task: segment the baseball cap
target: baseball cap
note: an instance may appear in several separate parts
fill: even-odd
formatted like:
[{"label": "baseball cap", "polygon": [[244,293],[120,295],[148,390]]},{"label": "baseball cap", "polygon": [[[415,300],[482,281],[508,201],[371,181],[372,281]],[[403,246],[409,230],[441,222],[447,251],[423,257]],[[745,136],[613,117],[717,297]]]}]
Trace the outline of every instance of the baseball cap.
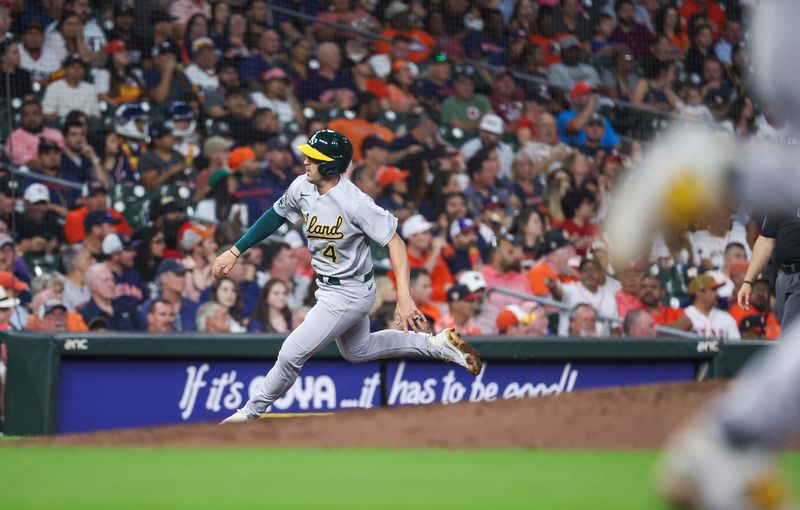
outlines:
[{"label": "baseball cap", "polygon": [[398,168],[394,166],[384,166],[378,171],[377,176],[378,183],[381,188],[385,188],[395,182],[404,180],[409,176],[409,172]]},{"label": "baseball cap", "polygon": [[184,230],[181,235],[180,242],[182,248],[187,251],[191,251],[196,246],[205,239],[209,238],[215,234],[215,227],[210,227],[203,225],[191,223],[189,227]]},{"label": "baseball cap", "polygon": [[151,51],[151,56],[154,58],[164,54],[171,54],[169,53],[175,54],[175,48],[173,44],[169,41],[164,41],[154,46]]},{"label": "baseball cap", "polygon": [[399,0],[394,0],[390,3],[389,3],[384,12],[384,17],[388,20],[399,14],[407,12],[410,8],[408,4],[403,2]]},{"label": "baseball cap", "polygon": [[203,145],[203,153],[206,157],[214,153],[228,150],[234,145],[233,141],[228,139],[221,136],[212,136],[207,139]]},{"label": "baseball cap", "polygon": [[464,271],[458,279],[458,284],[467,287],[470,293],[473,293],[487,288],[486,281],[482,273],[475,271]]},{"label": "baseball cap", "polygon": [[484,297],[480,293],[476,292],[470,292],[466,286],[458,284],[453,286],[449,288],[447,292],[447,296],[448,304],[460,300],[471,301]]},{"label": "baseball cap", "polygon": [[482,204],[483,208],[486,209],[505,208],[506,203],[499,195],[492,194],[487,197],[483,199]]},{"label": "baseball cap", "polygon": [[114,217],[110,212],[104,211],[91,211],[84,219],[84,227],[86,231],[90,230],[92,226],[99,225],[106,223],[113,224],[117,224],[121,221]]},{"label": "baseball cap", "polygon": [[586,123],[587,125],[591,125],[595,124],[604,125],[603,117],[598,113],[597,112],[593,112],[589,117]]},{"label": "baseball cap", "polygon": [[137,241],[132,241],[116,233],[110,233],[103,239],[102,246],[102,251],[104,255],[109,255],[120,252],[134,249],[140,243]]},{"label": "baseball cap", "polygon": [[457,66],[454,70],[454,76],[455,80],[469,79],[474,81],[475,77],[476,71],[474,67],[467,65],[462,66]]},{"label": "baseball cap", "polygon": [[503,135],[504,131],[504,126],[503,121],[498,115],[489,113],[483,116],[481,120],[479,125],[479,129],[485,131],[501,136]]},{"label": "baseball cap", "polygon": [[3,233],[0,233],[0,248],[1,248],[9,244],[14,245],[16,244],[13,238],[7,234]]},{"label": "baseball cap", "polygon": [[196,53],[202,49],[207,48],[214,50],[215,46],[213,40],[207,37],[199,37],[192,42],[192,52]]},{"label": "baseball cap", "polygon": [[274,79],[288,79],[288,74],[280,67],[274,67],[266,71],[261,74],[261,79],[265,82]]},{"label": "baseball cap", "polygon": [[461,218],[453,221],[450,226],[449,233],[451,238],[455,238],[459,234],[470,230],[474,230],[477,228],[475,223],[472,219],[468,218]]},{"label": "baseball cap", "polygon": [[585,94],[592,93],[593,91],[592,87],[588,83],[584,81],[580,81],[573,86],[571,90],[570,97],[575,98],[580,95]]},{"label": "baseball cap", "polygon": [[580,42],[578,38],[572,35],[568,35],[559,39],[558,42],[561,51],[580,46]]},{"label": "baseball cap", "polygon": [[560,248],[571,244],[570,240],[566,237],[561,229],[554,229],[547,232],[544,236],[537,249],[538,256],[544,256]]},{"label": "baseball cap", "polygon": [[52,312],[57,309],[68,310],[66,306],[62,301],[56,300],[49,300],[40,306],[38,314],[39,319],[43,319]]},{"label": "baseball cap", "polygon": [[19,305],[20,301],[18,298],[11,298],[7,291],[4,287],[0,286],[0,309],[14,308]]},{"label": "baseball cap", "polygon": [[121,51],[125,51],[127,48],[124,42],[120,40],[116,39],[109,42],[106,46],[104,52],[109,55]]},{"label": "baseball cap", "polygon": [[693,295],[707,289],[718,289],[725,284],[721,282],[717,282],[711,274],[701,274],[690,281],[688,285],[688,294]]},{"label": "baseball cap", "polygon": [[82,188],[82,196],[86,197],[95,195],[99,193],[108,193],[108,189],[103,182],[96,180],[91,180],[86,183]]},{"label": "baseball cap", "polygon": [[218,182],[224,178],[233,174],[232,170],[224,169],[218,169],[211,173],[209,177],[208,182],[209,188],[213,188]]},{"label": "baseball cap", "polygon": [[73,65],[78,64],[86,68],[86,65],[80,57],[76,55],[70,54],[64,59],[61,66],[65,69]]},{"label": "baseball cap", "polygon": [[11,272],[5,271],[7,272],[0,272],[0,287],[7,289],[12,289],[18,293],[29,289],[28,284],[18,278]]},{"label": "baseball cap", "polygon": [[420,214],[415,214],[405,220],[402,226],[401,231],[402,237],[406,239],[416,234],[426,232],[434,228],[434,224],[428,221]]},{"label": "baseball cap", "polygon": [[31,203],[50,202],[50,196],[49,191],[45,185],[40,183],[33,183],[26,188],[23,195],[24,200]]},{"label": "baseball cap", "polygon": [[179,261],[173,258],[167,258],[162,260],[157,269],[156,276],[159,276],[166,272],[172,272],[178,275],[182,275],[189,271],[179,262]]},{"label": "baseball cap", "polygon": [[255,152],[250,147],[239,147],[228,154],[228,164],[231,170],[235,172],[243,164],[256,158]]},{"label": "baseball cap", "polygon": [[163,215],[172,212],[179,212],[184,210],[184,207],[176,199],[176,198],[170,195],[163,195],[157,199],[151,202],[149,211],[151,220],[154,220]]},{"label": "baseball cap", "polygon": [[161,121],[151,123],[149,127],[148,132],[150,139],[154,141],[159,139],[172,133],[171,128],[167,127],[165,123]]}]

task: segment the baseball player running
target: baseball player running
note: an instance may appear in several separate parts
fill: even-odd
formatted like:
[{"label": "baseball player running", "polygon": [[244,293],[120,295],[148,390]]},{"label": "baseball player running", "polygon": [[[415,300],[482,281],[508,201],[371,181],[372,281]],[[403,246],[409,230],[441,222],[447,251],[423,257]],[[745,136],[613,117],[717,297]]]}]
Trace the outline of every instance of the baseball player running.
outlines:
[{"label": "baseball player running", "polygon": [[[419,355],[458,363],[476,376],[480,371],[482,363],[475,349],[452,328],[435,335],[418,332],[425,319],[409,294],[409,270],[405,245],[396,233],[397,219],[341,175],[349,166],[352,156],[352,145],[346,137],[336,131],[322,130],[314,134],[308,143],[297,147],[306,157],[304,164],[307,173],[294,180],[285,193],[244,235],[231,249],[221,254],[215,261],[212,270],[215,278],[227,274],[245,251],[270,235],[285,222],[297,223],[302,220],[319,286],[315,294],[317,302],[300,325],[285,340],[274,366],[268,373],[260,391],[223,423],[236,423],[258,418],[293,385],[303,364],[315,353],[335,339],[343,358],[352,362],[364,362],[383,358]],[[396,324],[404,329],[370,333],[368,314],[376,296],[369,246],[371,239],[388,248],[397,283]]]}]

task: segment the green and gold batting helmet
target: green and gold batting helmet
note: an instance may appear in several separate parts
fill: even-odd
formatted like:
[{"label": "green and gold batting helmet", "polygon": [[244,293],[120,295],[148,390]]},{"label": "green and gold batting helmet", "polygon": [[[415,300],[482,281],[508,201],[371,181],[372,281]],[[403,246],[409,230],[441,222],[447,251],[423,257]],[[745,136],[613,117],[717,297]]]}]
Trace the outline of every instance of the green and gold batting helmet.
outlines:
[{"label": "green and gold batting helmet", "polygon": [[325,177],[331,177],[345,172],[351,162],[353,150],[351,142],[342,134],[332,130],[320,130],[311,137],[307,144],[300,145],[298,148],[303,154],[310,158],[321,162],[318,168],[321,175]]}]

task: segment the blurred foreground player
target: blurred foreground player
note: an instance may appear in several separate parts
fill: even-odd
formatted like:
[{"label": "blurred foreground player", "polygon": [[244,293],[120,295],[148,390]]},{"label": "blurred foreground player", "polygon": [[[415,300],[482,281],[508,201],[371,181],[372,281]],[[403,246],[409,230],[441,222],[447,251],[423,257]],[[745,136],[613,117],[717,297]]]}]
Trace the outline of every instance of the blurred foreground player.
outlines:
[{"label": "blurred foreground player", "polygon": [[[793,508],[775,463],[775,452],[786,445],[800,430],[800,326],[787,328],[777,347],[766,349],[749,364],[729,390],[675,438],[659,469],[659,489],[670,500],[684,507],[717,510],[774,509]],[[665,138],[632,176],[617,198],[614,210],[609,213],[606,229],[615,255],[624,259],[635,258],[647,233],[659,230],[673,231],[685,228],[687,222],[737,201],[753,207],[797,215],[800,192],[800,152],[797,145],[776,145],[741,143],[706,129],[684,129]],[[793,54],[797,28],[800,24],[800,3],[795,0],[770,0],[757,5],[752,27],[754,75],[758,91],[767,108],[784,115],[791,129],[800,125],[800,61]]]}]

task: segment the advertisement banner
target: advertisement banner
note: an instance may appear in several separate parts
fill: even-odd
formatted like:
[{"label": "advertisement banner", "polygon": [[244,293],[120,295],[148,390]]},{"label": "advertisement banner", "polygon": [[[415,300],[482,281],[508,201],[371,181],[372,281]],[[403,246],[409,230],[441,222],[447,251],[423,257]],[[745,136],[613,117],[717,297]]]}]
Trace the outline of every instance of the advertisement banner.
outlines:
[{"label": "advertisement banner", "polygon": [[386,379],[387,389],[387,402],[389,406],[416,404],[492,401],[499,399],[525,398],[559,394],[581,389],[695,380],[694,362],[612,363],[520,363],[486,362],[481,373],[476,378],[460,367],[440,363],[392,361],[387,363]]},{"label": "advertisement banner", "polygon": [[[119,360],[81,359],[65,359],[61,361],[56,432],[61,433],[206,421],[220,421],[242,406],[261,386],[264,376],[275,362],[262,360],[183,361],[154,359]],[[368,408],[380,405],[380,364],[376,362],[355,365],[341,361],[311,361],[306,364],[293,387],[270,408],[271,413],[314,413],[356,408]]]}]

